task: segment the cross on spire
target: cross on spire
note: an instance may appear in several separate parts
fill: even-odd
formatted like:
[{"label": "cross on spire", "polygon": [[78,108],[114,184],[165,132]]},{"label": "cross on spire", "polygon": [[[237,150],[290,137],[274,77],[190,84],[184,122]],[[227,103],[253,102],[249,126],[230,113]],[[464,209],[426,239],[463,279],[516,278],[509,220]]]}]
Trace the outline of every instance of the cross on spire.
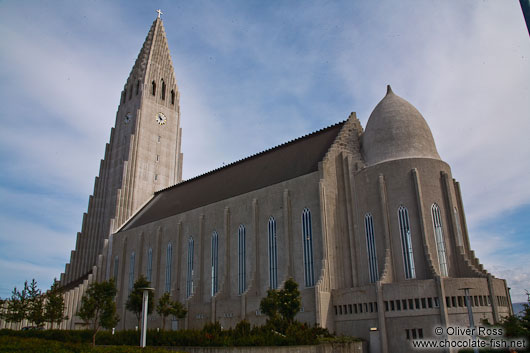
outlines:
[{"label": "cross on spire", "polygon": [[161,18],[161,14],[163,14],[163,12],[159,9],[155,11],[158,13],[158,16],[156,17]]}]

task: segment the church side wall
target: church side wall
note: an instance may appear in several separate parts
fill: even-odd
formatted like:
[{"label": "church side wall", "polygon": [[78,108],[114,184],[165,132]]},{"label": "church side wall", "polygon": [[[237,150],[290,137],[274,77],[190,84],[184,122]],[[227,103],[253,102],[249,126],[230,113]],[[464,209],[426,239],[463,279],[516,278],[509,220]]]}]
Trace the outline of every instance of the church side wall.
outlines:
[{"label": "church side wall", "polygon": [[[302,238],[302,212],[306,207],[311,211],[312,219],[314,273],[321,273],[322,252],[319,195],[319,173],[315,172],[294,179],[241,195],[113,235],[112,259],[118,256],[119,271],[118,288],[123,288],[117,296],[118,312],[122,318],[118,328],[132,328],[137,324],[133,314],[126,312],[124,306],[128,293],[131,258],[131,252],[136,252],[134,279],[146,274],[148,249],[153,248],[152,284],[156,289],[156,300],[163,294],[166,282],[167,243],[172,242],[171,297],[185,303],[189,311],[187,318],[178,323],[179,327],[202,327],[206,322],[219,321],[224,328],[232,327],[244,317],[254,324],[265,323],[265,316],[259,312],[259,303],[269,287],[268,222],[271,216],[276,220],[278,261],[278,286],[291,276],[298,283],[302,296],[302,311],[298,314],[297,319],[311,324],[315,323],[315,292],[313,287],[305,288],[304,277],[304,258]],[[246,236],[246,284],[244,293],[239,295],[238,232],[240,225],[244,225]],[[218,292],[212,297],[211,238],[214,231],[218,233]],[[190,238],[193,238],[194,249],[193,274],[193,294],[187,298],[188,246]],[[161,327],[161,322],[154,313],[152,327]],[[141,268],[138,260],[140,251],[144,253]],[[115,273],[113,260],[111,260],[111,276]]]}]

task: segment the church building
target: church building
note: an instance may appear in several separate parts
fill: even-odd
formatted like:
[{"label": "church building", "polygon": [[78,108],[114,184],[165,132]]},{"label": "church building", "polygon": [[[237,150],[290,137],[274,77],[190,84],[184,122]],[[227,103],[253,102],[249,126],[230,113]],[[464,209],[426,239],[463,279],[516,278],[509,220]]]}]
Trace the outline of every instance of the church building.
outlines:
[{"label": "church building", "polygon": [[[469,320],[463,288],[469,288],[475,322],[486,319],[493,324],[513,312],[505,280],[496,278],[483,268],[470,246],[459,183],[453,179],[450,167],[439,155],[427,121],[413,105],[393,92],[390,86],[371,114],[364,129],[354,112],[338,123],[188,180],[182,181],[183,156],[181,149],[182,132],[180,127],[179,92],[161,16],[155,19],[124,87],[112,130],[76,244],[61,279],[70,319],[62,324],[63,328],[81,328],[83,323],[76,315],[82,296],[90,283],[114,278],[117,285],[118,330],[135,329],[137,318],[125,309],[125,303],[135,280],[143,274],[155,289],[155,301],[165,292],[186,305],[188,312],[186,319],[172,320],[171,328],[201,328],[204,324],[217,321],[224,328],[234,327],[243,318],[253,324],[263,324],[267,318],[259,311],[259,303],[269,289],[279,289],[289,277],[299,284],[303,306],[295,319],[313,325],[319,325],[339,334],[356,336],[379,344],[382,352],[409,352],[411,340],[432,337],[435,326],[469,326]],[[162,327],[161,318],[153,312],[148,323],[149,328]]]}]

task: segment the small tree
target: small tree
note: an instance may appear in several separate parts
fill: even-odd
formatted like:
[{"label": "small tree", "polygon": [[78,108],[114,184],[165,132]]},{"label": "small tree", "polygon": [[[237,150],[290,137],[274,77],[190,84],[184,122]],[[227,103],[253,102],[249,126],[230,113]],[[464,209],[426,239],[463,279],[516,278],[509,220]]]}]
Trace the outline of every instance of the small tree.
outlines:
[{"label": "small tree", "polygon": [[62,290],[58,281],[55,278],[50,290],[46,293],[45,314],[45,320],[51,324],[52,330],[55,324],[59,325],[63,320],[67,320],[69,318],[64,313],[65,309],[65,305]]},{"label": "small tree", "polygon": [[283,289],[279,291],[278,296],[279,302],[278,309],[280,313],[289,325],[293,323],[296,315],[300,310],[301,306],[301,300],[300,293],[298,289],[298,284],[290,277],[285,283]]},{"label": "small tree", "polygon": [[42,294],[40,289],[38,289],[36,280],[32,278],[32,281],[29,286],[27,290],[28,296],[28,300],[27,313],[26,317],[28,321],[34,323],[38,327],[42,327],[45,321],[44,308],[44,297]]},{"label": "small tree", "polygon": [[81,301],[81,306],[77,314],[88,325],[93,329],[93,346],[95,346],[96,335],[100,328],[110,329],[116,325],[120,319],[116,313],[116,305],[114,301],[117,292],[113,278],[111,280],[98,283],[91,283]]},{"label": "small tree", "polygon": [[172,315],[180,319],[184,318],[188,312],[184,307],[178,300],[172,301],[168,292],[165,292],[159,299],[157,305],[156,311],[162,318],[162,330],[165,330],[166,317]]},{"label": "small tree", "polygon": [[260,311],[268,317],[267,322],[270,326],[277,327],[281,324],[281,317],[278,310],[279,302],[279,294],[277,290],[269,289],[267,292],[267,296],[261,300],[260,305]]},{"label": "small tree", "polygon": [[285,333],[288,327],[289,326],[294,323],[294,319],[296,315],[300,310],[301,304],[300,292],[299,292],[297,283],[291,278],[286,281],[282,290],[267,290],[267,296],[260,301],[260,310],[268,317],[267,322],[268,326],[273,327],[278,330]]},{"label": "small tree", "polygon": [[167,291],[159,298],[157,305],[156,310],[158,314],[162,317],[162,330],[165,330],[165,325],[167,316],[171,315],[172,309],[170,295]]},{"label": "small tree", "polygon": [[184,305],[177,300],[176,300],[172,302],[172,315],[176,317],[177,319],[181,319],[185,318],[187,314],[187,310],[185,309]]},{"label": "small tree", "polygon": [[[146,288],[150,286],[150,282],[142,275],[141,275],[134,284],[133,289],[129,295],[128,299],[126,303],[126,309],[134,313],[138,321],[138,326],[140,326],[140,322],[141,318],[143,301],[143,292],[142,288]],[[151,314],[153,310],[153,297],[151,294],[148,298],[148,314]]]},{"label": "small tree", "polygon": [[22,291],[18,291],[16,287],[14,287],[11,297],[8,301],[7,307],[6,311],[4,315],[5,320],[12,323],[18,323],[22,321],[27,315],[28,302],[28,298],[27,289],[28,291],[27,280]]}]

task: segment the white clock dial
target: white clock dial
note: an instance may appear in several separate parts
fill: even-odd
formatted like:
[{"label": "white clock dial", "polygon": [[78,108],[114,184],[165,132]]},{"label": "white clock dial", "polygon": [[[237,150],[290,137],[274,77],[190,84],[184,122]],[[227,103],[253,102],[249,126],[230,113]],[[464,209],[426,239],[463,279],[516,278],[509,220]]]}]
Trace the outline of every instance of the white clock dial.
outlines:
[{"label": "white clock dial", "polygon": [[160,113],[157,113],[155,118],[156,122],[160,125],[165,125],[167,121],[167,119],[165,115],[163,113],[159,112]]},{"label": "white clock dial", "polygon": [[133,116],[132,113],[128,112],[125,116],[124,121],[126,122],[124,123],[128,123],[131,120]]}]

